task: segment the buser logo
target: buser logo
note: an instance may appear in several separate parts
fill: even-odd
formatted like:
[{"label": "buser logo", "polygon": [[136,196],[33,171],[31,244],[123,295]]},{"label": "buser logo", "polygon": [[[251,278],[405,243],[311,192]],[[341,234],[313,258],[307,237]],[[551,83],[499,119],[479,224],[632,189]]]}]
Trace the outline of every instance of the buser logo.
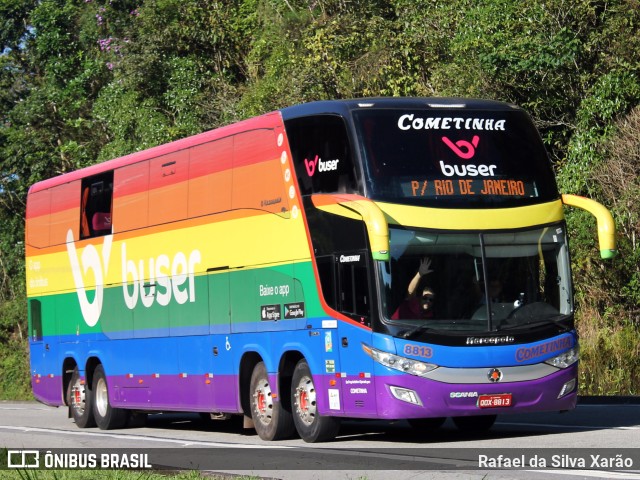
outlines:
[{"label": "buser logo", "polygon": [[467,160],[471,158],[475,155],[475,150],[478,145],[479,141],[479,136],[474,135],[471,142],[464,140],[459,140],[454,143],[448,138],[444,136],[442,138],[443,142],[459,157]]},{"label": "buser logo", "polygon": [[[173,258],[164,254],[144,260],[133,261],[127,257],[126,243],[122,241],[121,250],[122,284],[123,298],[126,307],[133,310],[140,299],[144,307],[149,308],[155,303],[161,306],[166,306],[173,300],[179,304],[192,303],[196,301],[195,278],[195,266],[201,262],[201,252],[193,249],[188,256],[178,251]],[[92,244],[86,245],[79,257],[76,247],[73,233],[70,229],[67,234],[67,250],[71,266],[72,274],[83,318],[89,327],[95,326],[99,321],[104,301],[104,287],[109,269],[113,242],[112,234],[104,237],[101,252]],[[95,288],[93,299],[87,294],[85,280],[86,276],[93,277]]]},{"label": "buser logo", "polygon": [[[111,252],[113,236],[109,235],[104,237],[101,256],[92,244],[87,245],[84,249],[81,256],[82,266],[81,272],[80,261],[76,249],[74,236],[71,228],[67,233],[67,250],[71,265],[72,273],[81,310],[84,319],[88,326],[92,327],[96,325],[98,321],[102,310],[104,289],[104,280],[107,274]],[[89,301],[85,288],[84,277],[91,269],[93,272],[96,287],[93,301]]]},{"label": "buser logo", "polygon": [[317,154],[313,160],[304,159],[305,168],[307,172],[310,177],[314,175],[316,171],[316,167],[319,172],[334,171],[338,169],[339,159],[323,161]]},{"label": "buser logo", "polygon": [[[478,176],[495,176],[496,165],[483,165],[485,164],[475,165],[471,164],[467,165],[448,165],[441,160],[439,163],[443,174],[448,177],[455,175],[459,177],[469,176],[473,177]],[[442,141],[460,158],[464,160],[469,160],[473,158],[475,154],[480,140],[479,136],[474,135],[471,142],[464,140],[458,140],[455,143],[445,136],[442,137]]]}]

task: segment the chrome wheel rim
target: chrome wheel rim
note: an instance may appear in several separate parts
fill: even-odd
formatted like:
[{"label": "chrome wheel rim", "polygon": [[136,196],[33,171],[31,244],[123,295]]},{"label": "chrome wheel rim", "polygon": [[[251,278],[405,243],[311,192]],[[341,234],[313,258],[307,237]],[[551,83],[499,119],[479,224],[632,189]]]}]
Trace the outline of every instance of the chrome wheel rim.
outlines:
[{"label": "chrome wheel rim", "polygon": [[253,394],[253,410],[257,419],[264,425],[268,425],[271,423],[273,416],[273,409],[272,392],[268,380],[261,378]]},{"label": "chrome wheel rim", "polygon": [[95,402],[96,408],[98,412],[101,417],[105,417],[107,413],[108,406],[109,406],[107,385],[105,380],[102,378],[100,378],[97,383],[94,394],[95,396]]},{"label": "chrome wheel rim", "polygon": [[74,383],[72,387],[71,394],[71,399],[73,407],[80,416],[84,414],[86,402],[85,387],[83,383],[78,378]]},{"label": "chrome wheel rim", "polygon": [[301,378],[296,389],[294,397],[295,409],[298,417],[305,425],[310,426],[315,420],[317,413],[316,392],[311,378],[305,375],[305,376]]}]

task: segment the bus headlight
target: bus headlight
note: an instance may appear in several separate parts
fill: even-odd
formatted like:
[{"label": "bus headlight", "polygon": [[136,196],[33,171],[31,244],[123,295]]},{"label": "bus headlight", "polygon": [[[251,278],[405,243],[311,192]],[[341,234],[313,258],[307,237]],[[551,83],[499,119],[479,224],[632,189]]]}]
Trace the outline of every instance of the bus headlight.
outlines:
[{"label": "bus headlight", "polygon": [[576,346],[569,350],[564,352],[557,356],[547,360],[544,362],[557,368],[564,369],[574,364],[578,361],[579,357],[579,348]]},{"label": "bus headlight", "polygon": [[426,363],[400,356],[378,350],[363,343],[362,346],[364,351],[377,362],[386,367],[417,376],[424,376],[429,372],[437,368],[437,365]]}]

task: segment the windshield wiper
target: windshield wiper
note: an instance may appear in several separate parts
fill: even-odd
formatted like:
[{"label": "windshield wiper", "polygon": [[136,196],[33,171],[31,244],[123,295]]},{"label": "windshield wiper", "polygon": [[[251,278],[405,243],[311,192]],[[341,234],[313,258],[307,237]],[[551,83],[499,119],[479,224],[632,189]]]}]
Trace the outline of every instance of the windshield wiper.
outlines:
[{"label": "windshield wiper", "polygon": [[569,315],[558,315],[553,317],[541,320],[510,325],[498,328],[498,331],[513,330],[513,329],[534,327],[552,324],[562,328],[563,332],[569,331],[570,327],[561,324],[557,321],[569,318]]},{"label": "windshield wiper", "polygon": [[407,331],[403,334],[400,336],[403,338],[408,339],[412,338],[417,335],[423,333],[427,331],[434,330],[436,330],[424,324],[413,328],[412,329]]}]

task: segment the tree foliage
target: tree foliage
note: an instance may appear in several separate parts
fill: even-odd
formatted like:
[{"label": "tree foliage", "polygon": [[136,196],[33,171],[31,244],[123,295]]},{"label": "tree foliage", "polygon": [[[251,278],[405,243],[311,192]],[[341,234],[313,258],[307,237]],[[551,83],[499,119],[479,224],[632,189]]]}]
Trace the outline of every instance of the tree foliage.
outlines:
[{"label": "tree foliage", "polygon": [[562,192],[591,196],[611,207],[620,227],[621,258],[608,266],[597,260],[592,219],[579,212],[569,212],[578,300],[582,312],[596,313],[597,319],[580,317],[582,323],[604,321],[637,330],[640,323],[640,284],[638,242],[640,165],[625,159],[637,158],[638,108],[640,93],[640,1],[634,0],[532,0],[527,2],[454,0],[0,0],[0,36],[3,52],[0,56],[0,223],[0,302],[24,301],[22,235],[27,187],[38,180],[288,105],[312,100],[366,96],[468,96],[505,100],[525,107],[537,123],[554,163]]}]

